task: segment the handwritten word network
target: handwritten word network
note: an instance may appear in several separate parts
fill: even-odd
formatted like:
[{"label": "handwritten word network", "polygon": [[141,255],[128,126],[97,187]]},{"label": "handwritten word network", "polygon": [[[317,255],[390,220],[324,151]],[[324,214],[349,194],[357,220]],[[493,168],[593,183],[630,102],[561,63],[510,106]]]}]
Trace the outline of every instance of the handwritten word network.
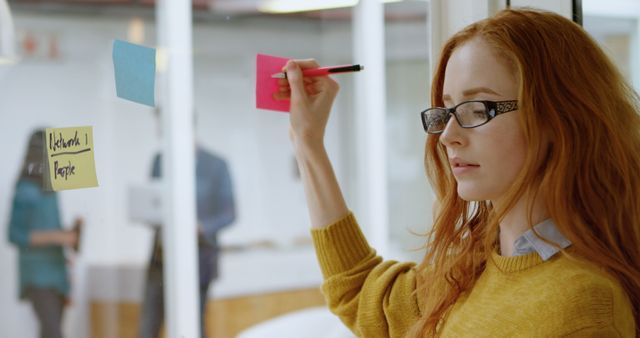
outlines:
[{"label": "handwritten word network", "polygon": [[[75,131],[74,137],[70,139],[65,140],[64,136],[60,132],[58,137],[53,133],[49,134],[49,148],[52,152],[56,152],[60,149],[65,149],[70,148],[77,147],[81,145],[80,140],[78,137],[78,131]],[[85,145],[88,143],[86,139],[86,133],[85,136]]]}]

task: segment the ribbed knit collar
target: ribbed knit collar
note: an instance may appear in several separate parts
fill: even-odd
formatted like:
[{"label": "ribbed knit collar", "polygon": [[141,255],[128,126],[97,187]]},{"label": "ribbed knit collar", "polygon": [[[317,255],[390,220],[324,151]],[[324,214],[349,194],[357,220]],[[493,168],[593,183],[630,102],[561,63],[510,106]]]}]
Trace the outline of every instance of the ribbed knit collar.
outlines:
[{"label": "ribbed knit collar", "polygon": [[491,255],[491,261],[489,264],[493,263],[499,270],[505,273],[512,273],[521,271],[526,270],[539,265],[544,262],[540,256],[537,252],[533,252],[525,255],[517,256],[503,256],[499,255],[496,248]]}]

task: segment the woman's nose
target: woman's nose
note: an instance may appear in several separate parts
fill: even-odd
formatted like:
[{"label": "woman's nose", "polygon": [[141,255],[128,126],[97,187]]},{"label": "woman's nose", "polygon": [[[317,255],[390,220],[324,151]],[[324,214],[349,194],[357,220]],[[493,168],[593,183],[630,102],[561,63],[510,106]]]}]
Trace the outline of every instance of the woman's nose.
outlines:
[{"label": "woman's nose", "polygon": [[444,146],[448,147],[461,146],[464,142],[464,129],[459,124],[455,116],[456,115],[451,114],[449,120],[440,136],[440,141]]}]

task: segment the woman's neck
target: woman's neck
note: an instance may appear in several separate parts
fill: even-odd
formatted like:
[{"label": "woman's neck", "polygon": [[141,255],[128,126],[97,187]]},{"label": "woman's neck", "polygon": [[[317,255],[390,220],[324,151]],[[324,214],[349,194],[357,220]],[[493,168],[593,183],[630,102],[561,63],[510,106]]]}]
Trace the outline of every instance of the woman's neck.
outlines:
[{"label": "woman's neck", "polygon": [[543,221],[549,217],[543,202],[539,195],[534,202],[531,216],[532,216],[530,225],[527,210],[527,199],[523,197],[506,213],[500,224],[499,241],[500,239],[500,252],[502,256],[512,256],[514,248],[515,241],[533,226]]}]

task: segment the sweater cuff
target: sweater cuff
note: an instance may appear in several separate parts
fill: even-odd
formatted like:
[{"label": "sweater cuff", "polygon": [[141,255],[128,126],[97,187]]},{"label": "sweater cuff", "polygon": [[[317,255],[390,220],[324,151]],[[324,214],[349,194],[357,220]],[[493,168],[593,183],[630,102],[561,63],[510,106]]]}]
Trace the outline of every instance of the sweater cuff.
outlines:
[{"label": "sweater cuff", "polygon": [[375,252],[369,245],[360,228],[353,214],[350,212],[346,216],[334,223],[324,228],[311,229],[311,234],[315,248],[317,257],[324,277],[327,278],[331,276],[348,270],[355,266],[364,259]]}]

